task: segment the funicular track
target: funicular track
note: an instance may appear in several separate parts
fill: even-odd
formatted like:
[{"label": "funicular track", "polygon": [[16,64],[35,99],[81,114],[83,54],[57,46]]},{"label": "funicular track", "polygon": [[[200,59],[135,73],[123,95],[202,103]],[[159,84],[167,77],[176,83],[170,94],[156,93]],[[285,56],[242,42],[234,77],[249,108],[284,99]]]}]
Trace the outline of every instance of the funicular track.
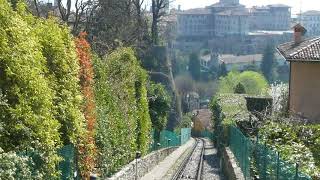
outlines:
[{"label": "funicular track", "polygon": [[173,180],[186,180],[191,179],[200,180],[202,175],[203,161],[203,157],[205,149],[205,141],[202,139],[197,138],[196,141],[196,142],[191,151],[182,162],[181,166],[178,169],[174,175],[172,179]]}]

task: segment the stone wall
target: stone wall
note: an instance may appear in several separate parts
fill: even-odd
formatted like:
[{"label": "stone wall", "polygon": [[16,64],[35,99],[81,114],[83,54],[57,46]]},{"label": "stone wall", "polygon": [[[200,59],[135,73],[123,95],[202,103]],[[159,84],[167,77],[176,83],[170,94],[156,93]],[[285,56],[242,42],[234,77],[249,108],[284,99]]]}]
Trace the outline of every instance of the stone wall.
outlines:
[{"label": "stone wall", "polygon": [[222,164],[223,172],[226,177],[227,180],[243,180],[245,179],[243,174],[239,166],[238,166],[234,155],[230,149],[231,148],[225,147],[227,148],[223,148],[223,157]]},{"label": "stone wall", "polygon": [[157,164],[163,160],[170,154],[175,150],[178,148],[176,147],[169,147],[171,148],[162,149],[151,153],[146,156],[142,157],[141,159],[135,160],[130,163],[127,165],[120,171],[110,178],[108,179],[111,180],[135,180],[136,174],[136,163],[137,165],[137,170],[138,180],[154,168]]}]

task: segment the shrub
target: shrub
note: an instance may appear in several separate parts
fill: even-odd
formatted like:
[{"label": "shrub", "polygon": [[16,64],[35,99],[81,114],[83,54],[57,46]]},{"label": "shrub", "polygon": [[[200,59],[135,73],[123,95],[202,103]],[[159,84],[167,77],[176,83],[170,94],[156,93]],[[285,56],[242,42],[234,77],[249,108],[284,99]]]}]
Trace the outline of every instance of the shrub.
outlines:
[{"label": "shrub", "polygon": [[240,73],[236,71],[231,71],[227,76],[220,78],[219,83],[219,88],[218,92],[221,93],[233,93],[236,86],[240,83],[244,86],[245,90],[246,93],[250,95],[257,95],[266,94],[266,91],[268,87],[268,84],[265,78],[260,74],[256,72],[251,71],[247,71]]},{"label": "shrub", "polygon": [[[45,174],[48,178],[57,176],[58,174],[55,168],[60,159],[56,152],[60,145],[60,136],[58,131],[61,126],[55,117],[54,108],[55,91],[51,88],[51,83],[45,75],[48,71],[46,59],[43,55],[39,37],[35,30],[34,26],[25,21],[18,13],[13,11],[5,0],[0,0],[0,74],[0,87],[3,94],[2,98],[6,103],[1,105],[0,110],[0,122],[5,126],[1,129],[0,138],[0,146],[5,152],[14,151],[34,151],[39,159],[37,166],[40,172]],[[22,4],[18,4],[19,8]]]},{"label": "shrub", "polygon": [[148,109],[148,104],[146,86],[146,74],[140,66],[132,50],[127,48],[120,48],[103,59],[96,58],[95,65],[95,90],[97,110],[97,129],[96,140],[99,151],[99,157],[98,162],[102,176],[106,177],[117,171],[122,166],[134,159],[136,150],[141,150],[145,154],[150,140],[151,122]]},{"label": "shrub", "polygon": [[52,18],[48,20],[43,20],[38,22],[36,32],[40,39],[40,43],[42,47],[42,53],[46,59],[47,71],[45,72],[50,81],[50,86],[54,91],[55,98],[53,102],[55,118],[60,122],[61,126],[59,130],[62,135],[61,137],[65,145],[72,143],[76,144],[77,141],[80,135],[84,134],[84,117],[81,111],[82,103],[82,96],[80,91],[79,74],[80,67],[79,66],[79,61],[77,57],[74,41],[67,26],[63,26],[56,23]]},{"label": "shrub", "polygon": [[84,114],[86,121],[86,128],[87,132],[82,136],[80,146],[79,144],[80,156],[80,162],[81,160],[80,166],[82,177],[88,180],[90,176],[90,172],[92,172],[95,166],[95,158],[96,154],[95,139],[94,140],[95,133],[94,131],[96,119],[95,109],[94,90],[94,83],[93,78],[94,78],[92,62],[92,57],[90,45],[85,38],[86,38],[86,33],[84,32],[80,33],[79,37],[75,40],[80,67],[80,71],[79,75],[80,79],[81,91],[84,98],[84,102],[82,106],[82,110]]},{"label": "shrub", "polygon": [[246,93],[245,88],[241,83],[238,83],[234,89],[234,93],[239,94],[245,94]]},{"label": "shrub", "polygon": [[157,129],[155,130],[161,131],[166,127],[168,115],[170,110],[171,98],[163,85],[159,84],[155,84],[151,81],[148,87],[149,106],[149,110],[153,128]]}]

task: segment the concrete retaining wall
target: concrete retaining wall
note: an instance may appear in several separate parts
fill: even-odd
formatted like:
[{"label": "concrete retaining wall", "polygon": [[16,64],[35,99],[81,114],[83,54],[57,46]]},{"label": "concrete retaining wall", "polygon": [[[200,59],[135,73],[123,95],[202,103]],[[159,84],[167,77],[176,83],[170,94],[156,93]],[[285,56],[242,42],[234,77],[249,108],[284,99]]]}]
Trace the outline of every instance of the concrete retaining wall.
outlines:
[{"label": "concrete retaining wall", "polygon": [[127,165],[120,171],[110,178],[108,179],[111,180],[135,180],[136,172],[136,163],[137,165],[137,170],[138,180],[154,168],[157,164],[163,160],[170,154],[175,150],[178,148],[176,147],[169,147],[171,148],[162,149],[151,153],[146,156],[142,157],[141,159],[135,160],[130,163]]},{"label": "concrete retaining wall", "polygon": [[223,160],[222,164],[223,172],[225,176],[228,180],[243,180],[245,179],[243,174],[240,168],[237,164],[236,159],[234,155],[230,149],[231,148],[227,147],[223,149]]}]

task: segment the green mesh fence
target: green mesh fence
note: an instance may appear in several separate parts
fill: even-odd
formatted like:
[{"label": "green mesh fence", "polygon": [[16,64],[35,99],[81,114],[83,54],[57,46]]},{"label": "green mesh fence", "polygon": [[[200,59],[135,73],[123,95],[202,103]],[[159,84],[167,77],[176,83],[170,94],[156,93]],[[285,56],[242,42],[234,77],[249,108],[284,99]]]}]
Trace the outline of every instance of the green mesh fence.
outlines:
[{"label": "green mesh fence", "polygon": [[311,180],[311,178],[310,177],[299,172],[299,168],[297,165],[289,163],[280,159],[280,154],[275,152],[271,150],[265,145],[259,143],[259,140],[257,140],[255,148],[255,161],[257,169],[260,179],[266,180],[269,179],[285,180],[289,179],[296,180]]},{"label": "green mesh fence", "polygon": [[231,150],[235,156],[242,171],[244,175],[245,179],[253,179],[251,173],[250,175],[251,169],[250,170],[251,163],[255,169],[260,180],[311,180],[311,178],[303,173],[299,172],[299,168],[297,165],[289,163],[285,161],[281,160],[281,155],[278,153],[271,150],[265,145],[261,144],[257,139],[256,143],[252,143],[250,139],[244,136],[240,130],[233,126],[229,126],[229,145]]},{"label": "green mesh fence", "polygon": [[186,143],[190,138],[191,136],[191,129],[189,128],[182,128],[179,135],[174,132],[166,130],[161,131],[160,133],[158,132],[159,135],[158,136],[155,130],[152,130],[151,135],[151,142],[149,152],[163,148],[165,148],[175,146],[179,146]]},{"label": "green mesh fence", "polygon": [[190,138],[191,136],[191,129],[189,128],[182,128],[181,131],[181,135],[180,140],[181,138],[181,144],[185,144]]},{"label": "green mesh fence", "polygon": [[76,163],[74,162],[75,152],[75,148],[72,146],[74,145],[67,145],[59,149],[58,153],[63,159],[59,164],[59,169],[61,172],[61,179],[65,180],[66,179],[73,179],[75,170],[76,169],[75,166]]},{"label": "green mesh fence", "polygon": [[245,179],[250,179],[250,159],[252,147],[250,139],[246,138],[242,133],[241,131],[236,128],[232,126],[230,126],[229,133],[229,145],[231,150],[234,154],[244,175]]}]

